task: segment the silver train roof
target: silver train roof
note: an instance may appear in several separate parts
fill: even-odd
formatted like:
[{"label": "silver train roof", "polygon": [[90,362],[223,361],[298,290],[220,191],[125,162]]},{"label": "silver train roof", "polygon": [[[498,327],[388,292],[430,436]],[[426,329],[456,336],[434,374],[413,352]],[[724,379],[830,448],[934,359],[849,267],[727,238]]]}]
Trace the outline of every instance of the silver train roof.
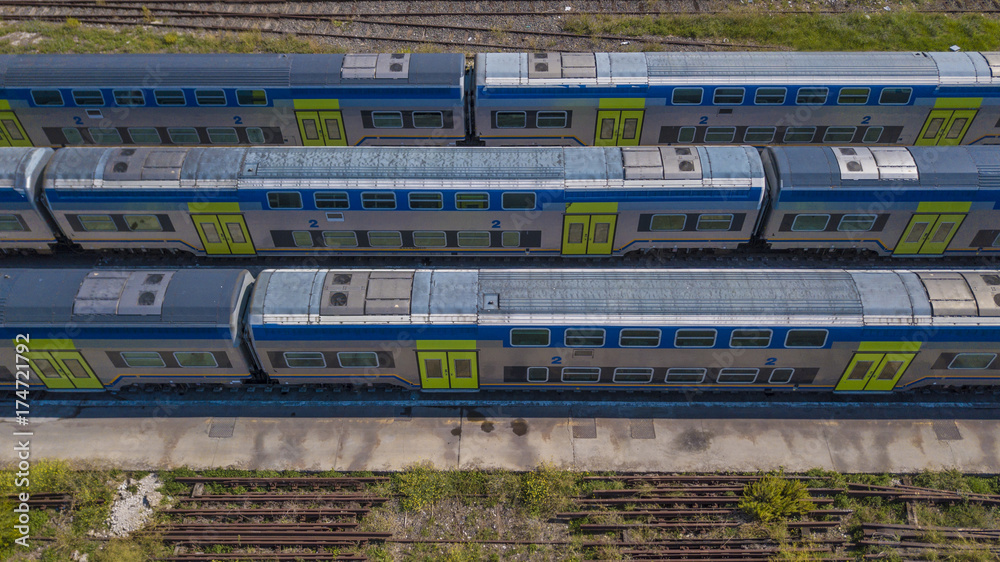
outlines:
[{"label": "silver train roof", "polygon": [[774,323],[785,325],[907,326],[941,324],[996,325],[1000,316],[1000,276],[997,271],[961,272],[911,271],[781,270],[605,270],[596,269],[359,270],[267,270],[258,277],[250,310],[251,324],[479,324],[483,325],[538,324],[570,325],[612,323],[636,325],[698,324],[751,325]]},{"label": "silver train roof", "polygon": [[33,199],[37,183],[43,172],[45,164],[49,161],[54,151],[49,148],[13,147],[15,148],[0,148],[0,189],[12,189],[21,193],[28,195],[29,199]]},{"label": "silver train roof", "polygon": [[45,189],[113,189],[117,188],[304,189],[332,188],[347,189],[441,189],[445,188],[562,189],[612,188],[616,189],[687,188],[741,188],[764,187],[764,174],[759,154],[751,147],[587,147],[571,148],[553,147],[507,148],[467,147],[438,148],[422,147],[337,147],[173,148],[151,147],[127,148],[65,148],[57,152],[45,173]]},{"label": "silver train roof", "polygon": [[477,86],[545,86],[570,84],[604,86],[627,85],[650,85],[831,84],[988,84],[1000,82],[1000,53],[950,52],[659,52],[651,53],[492,53],[476,55]]}]

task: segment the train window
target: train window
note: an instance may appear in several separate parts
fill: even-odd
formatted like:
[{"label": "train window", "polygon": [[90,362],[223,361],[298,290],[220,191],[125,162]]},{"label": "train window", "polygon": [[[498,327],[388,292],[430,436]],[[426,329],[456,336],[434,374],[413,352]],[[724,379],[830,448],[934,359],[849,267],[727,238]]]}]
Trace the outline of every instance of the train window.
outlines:
[{"label": "train window", "polygon": [[153,90],[154,98],[157,105],[162,106],[182,106],[186,105],[186,101],[184,93],[182,90]]},{"label": "train window", "polygon": [[12,214],[8,215],[0,215],[0,232],[6,232],[25,231],[25,228],[17,216]]},{"label": "train window", "polygon": [[856,131],[856,127],[830,127],[825,131],[823,142],[831,143],[832,142],[851,142],[854,137]]},{"label": "train window", "polygon": [[546,347],[550,345],[550,329],[534,329],[522,328],[520,329],[511,329],[510,334],[511,346],[520,347]]},{"label": "train window", "polygon": [[67,144],[72,145],[77,145],[84,144],[84,140],[81,133],[78,129],[74,128],[62,128],[62,132],[66,140]]},{"label": "train window", "polygon": [[74,101],[77,106],[104,106],[105,102],[101,90],[74,90],[72,93]]},{"label": "train window", "polygon": [[676,332],[674,346],[680,348],[685,348],[689,347],[698,348],[709,348],[715,345],[717,332],[713,329],[681,329]]},{"label": "train window", "polygon": [[35,105],[38,106],[63,106],[64,104],[63,98],[61,92],[58,90],[32,90],[31,95]]},{"label": "train window", "polygon": [[659,329],[623,329],[620,334],[620,339],[619,343],[621,347],[656,347],[660,344],[661,332]]},{"label": "train window", "polygon": [[613,376],[613,382],[618,383],[648,383],[652,381],[653,372],[653,368],[615,368]]},{"label": "train window", "polygon": [[772,87],[770,88],[758,88],[755,95],[755,104],[760,105],[779,105],[784,104],[787,90],[783,87]]},{"label": "train window", "polygon": [[506,231],[502,233],[502,247],[520,247],[520,232],[516,231]]},{"label": "train window", "polygon": [[171,141],[176,144],[196,144],[201,141],[195,128],[167,128],[167,133]]},{"label": "train window", "polygon": [[296,247],[313,247],[314,243],[310,232],[308,231],[292,231],[293,242]]},{"label": "train window", "polygon": [[949,365],[947,369],[986,369],[992,364],[996,357],[996,353],[960,353],[955,356]]},{"label": "train window", "polygon": [[864,87],[847,87],[841,89],[838,96],[838,104],[845,105],[862,105],[867,103],[870,93],[870,88]]},{"label": "train window", "polygon": [[396,205],[395,194],[391,192],[362,192],[362,207],[365,209],[395,209]]},{"label": "train window", "polygon": [[862,142],[867,143],[873,143],[878,142],[881,136],[883,131],[883,127],[871,127],[866,130],[862,140]]},{"label": "train window", "polygon": [[912,88],[884,88],[880,94],[879,103],[883,105],[904,105],[909,102],[912,92]]},{"label": "train window", "polygon": [[605,339],[605,329],[580,329],[566,329],[565,334],[565,345],[569,347],[600,347],[604,345]]},{"label": "train window", "polygon": [[825,230],[830,219],[830,215],[822,214],[800,214],[795,217],[791,226],[792,231],[821,231]]},{"label": "train window", "polygon": [[699,216],[696,228],[700,231],[727,231],[732,227],[733,214],[704,214]]},{"label": "train window", "polygon": [[402,128],[403,126],[402,114],[398,111],[372,111],[372,123],[375,128]]},{"label": "train window", "polygon": [[123,142],[120,132],[115,128],[89,128],[89,132],[95,144],[122,144]]},{"label": "train window", "polygon": [[707,127],[705,135],[705,142],[718,142],[727,143],[733,141],[735,134],[735,127]]},{"label": "train window", "polygon": [[133,143],[140,144],[159,144],[163,142],[157,129],[149,127],[135,127],[127,129],[128,133],[131,138]]},{"label": "train window", "polygon": [[446,246],[446,233],[442,231],[413,231],[414,247],[442,247]]},{"label": "train window", "polygon": [[286,365],[290,368],[322,368],[326,367],[326,362],[323,353],[319,352],[284,352],[283,355]]},{"label": "train window", "polygon": [[415,128],[443,128],[443,119],[442,112],[438,111],[414,111],[412,114],[413,124]]},{"label": "train window", "polygon": [[821,348],[825,345],[828,334],[828,330],[822,329],[793,329],[788,331],[785,342],[785,347],[794,348]]},{"label": "train window", "polygon": [[120,355],[127,366],[135,368],[148,367],[165,367],[165,363],[158,352],[121,352]]},{"label": "train window", "polygon": [[128,89],[126,90],[113,90],[113,94],[116,104],[120,106],[131,107],[143,106],[145,104],[144,93],[140,90],[136,90]]},{"label": "train window", "polygon": [[839,231],[869,231],[874,225],[878,215],[858,214],[847,214],[842,217],[837,229]]},{"label": "train window", "polygon": [[768,329],[738,329],[733,331],[731,336],[730,347],[757,348],[764,348],[770,346],[772,331]]},{"label": "train window", "polygon": [[0,123],[2,123],[3,127],[12,140],[23,140],[24,138],[21,132],[19,125],[14,120],[10,119],[0,119]]},{"label": "train window", "polygon": [[656,214],[651,217],[650,226],[650,231],[679,231],[683,230],[686,223],[686,215],[682,214]]},{"label": "train window", "polygon": [[302,209],[301,193],[294,191],[281,191],[279,192],[268,192],[267,195],[268,204],[271,209]]},{"label": "train window", "polygon": [[965,126],[968,120],[967,118],[956,118],[952,123],[945,136],[946,139],[956,139],[960,137],[961,133]]},{"label": "train window", "polygon": [[992,247],[1000,247],[1000,234],[998,234],[994,240],[991,246]]},{"label": "train window", "polygon": [[789,384],[794,373],[794,368],[779,368],[772,371],[769,377],[768,382],[772,384]]},{"label": "train window", "polygon": [[86,231],[117,231],[117,228],[112,218],[108,215],[79,215],[78,218],[82,227]]},{"label": "train window", "polygon": [[338,352],[337,355],[339,363],[341,367],[378,367],[378,358],[376,352]]},{"label": "train window", "polygon": [[689,143],[693,142],[695,137],[696,131],[696,127],[681,127],[679,131],[678,138],[678,142],[685,143]]},{"label": "train window", "polygon": [[549,371],[548,367],[529,367],[527,370],[527,382],[548,382]]},{"label": "train window", "polygon": [[601,121],[601,126],[600,139],[613,139],[615,135],[616,127],[616,120],[613,118],[603,118]]},{"label": "train window", "polygon": [[257,89],[252,90],[236,90],[237,104],[241,106],[263,106],[267,105],[267,98],[265,90]]},{"label": "train window", "polygon": [[775,127],[747,127],[744,138],[744,142],[769,142],[773,141],[776,129]]},{"label": "train window", "polygon": [[249,127],[245,130],[250,144],[263,144],[265,140],[264,134],[262,129],[258,127]]},{"label": "train window", "polygon": [[522,128],[526,127],[526,113],[522,111],[498,111],[496,114],[496,126],[499,128]]},{"label": "train window", "polygon": [[739,105],[743,103],[745,91],[744,88],[734,88],[726,87],[724,88],[716,88],[713,101],[717,105]]},{"label": "train window", "polygon": [[174,352],[173,355],[180,367],[217,367],[218,365],[214,355],[210,352]]},{"label": "train window", "polygon": [[402,245],[401,233],[398,231],[368,231],[369,244],[373,247],[401,247]]},{"label": "train window", "polygon": [[409,209],[432,210],[439,210],[443,208],[443,195],[438,192],[433,193],[419,192],[411,192],[408,197],[409,205]]},{"label": "train window", "polygon": [[672,95],[672,104],[677,105],[696,105],[701,104],[703,92],[702,88],[674,88]]},{"label": "train window", "polygon": [[126,214],[124,217],[126,224],[130,231],[162,231],[163,229],[158,217],[155,215],[130,215]]},{"label": "train window", "polygon": [[801,105],[821,105],[825,103],[828,95],[829,89],[825,87],[803,87],[798,90],[796,100],[796,104]]},{"label": "train window", "polygon": [[357,247],[358,245],[356,234],[352,231],[325,231],[323,234],[324,242],[325,246],[334,248],[351,247]]},{"label": "train window", "polygon": [[314,201],[317,208],[324,209],[345,209],[349,208],[348,196],[346,192],[316,192],[314,195]]},{"label": "train window", "polygon": [[227,127],[210,127],[206,129],[210,142],[214,144],[235,144],[239,143],[239,139],[235,129]]},{"label": "train window", "polygon": [[600,378],[601,369],[589,367],[564,367],[562,370],[562,382],[598,382]]},{"label": "train window", "polygon": [[759,369],[728,368],[720,369],[717,379],[717,383],[727,383],[748,384],[755,383]]},{"label": "train window", "polygon": [[457,236],[458,246],[461,247],[490,247],[490,233],[487,231],[460,231]]},{"label": "train window", "polygon": [[666,373],[665,382],[670,383],[700,383],[704,381],[705,375],[707,370],[703,368],[669,368]]},{"label": "train window", "polygon": [[535,208],[536,204],[536,194],[533,192],[522,192],[504,192],[502,195],[502,209],[507,210],[530,210]]},{"label": "train window", "polygon": [[567,125],[567,111],[539,111],[536,115],[536,128],[565,128]]},{"label": "train window", "polygon": [[469,192],[461,193],[455,194],[455,205],[457,209],[464,210],[484,210],[489,208],[489,194],[484,192]]},{"label": "train window", "polygon": [[201,106],[222,106],[226,105],[226,101],[225,92],[222,90],[195,90],[195,96],[197,104]]},{"label": "train window", "polygon": [[815,134],[816,127],[787,127],[784,137],[784,142],[808,142],[812,141]]}]

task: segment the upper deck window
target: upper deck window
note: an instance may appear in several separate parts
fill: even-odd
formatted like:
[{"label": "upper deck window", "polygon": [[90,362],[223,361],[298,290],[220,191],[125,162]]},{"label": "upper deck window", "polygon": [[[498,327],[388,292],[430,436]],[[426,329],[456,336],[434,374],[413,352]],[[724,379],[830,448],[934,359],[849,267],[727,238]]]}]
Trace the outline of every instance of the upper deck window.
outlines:
[{"label": "upper deck window", "polygon": [[267,98],[265,90],[254,89],[256,90],[237,90],[236,92],[238,105],[243,106],[263,106],[267,105]]},{"label": "upper deck window", "polygon": [[137,107],[145,105],[144,93],[140,90],[126,89],[128,90],[113,90],[115,102],[118,106],[131,107]]},{"label": "upper deck window", "polygon": [[222,90],[195,90],[195,95],[196,101],[199,106],[222,106],[226,105],[226,101],[225,92]]},{"label": "upper deck window", "polygon": [[269,207],[273,209],[298,209],[302,208],[301,193],[294,191],[282,191],[280,192],[268,192],[267,196]]},{"label": "upper deck window", "polygon": [[904,105],[908,103],[912,94],[912,88],[884,88],[881,93],[879,103],[883,105]]},{"label": "upper deck window", "polygon": [[866,88],[842,88],[839,93],[838,98],[838,104],[845,105],[862,105],[867,103],[870,93],[870,88],[864,87]]},{"label": "upper deck window", "polygon": [[99,90],[73,90],[73,96],[74,102],[79,106],[103,106],[105,103],[102,92]]},{"label": "upper deck window", "polygon": [[64,104],[63,98],[61,92],[58,90],[32,90],[31,93],[32,98],[36,106],[63,106]]},{"label": "upper deck window", "polygon": [[803,87],[798,90],[796,101],[797,105],[821,105],[825,103],[829,92],[829,88],[823,87]]},{"label": "upper deck window", "polygon": [[719,105],[739,105],[743,103],[745,91],[744,88],[716,88],[714,95],[714,104]]},{"label": "upper deck window", "polygon": [[184,93],[182,90],[154,90],[154,98],[158,106],[182,106],[186,105]]},{"label": "upper deck window", "polygon": [[672,103],[675,105],[696,105],[701,104],[702,100],[703,92],[702,88],[675,88],[672,95]]},{"label": "upper deck window", "polygon": [[784,104],[787,90],[783,87],[773,88],[758,88],[755,97],[755,104],[760,105],[779,105]]}]

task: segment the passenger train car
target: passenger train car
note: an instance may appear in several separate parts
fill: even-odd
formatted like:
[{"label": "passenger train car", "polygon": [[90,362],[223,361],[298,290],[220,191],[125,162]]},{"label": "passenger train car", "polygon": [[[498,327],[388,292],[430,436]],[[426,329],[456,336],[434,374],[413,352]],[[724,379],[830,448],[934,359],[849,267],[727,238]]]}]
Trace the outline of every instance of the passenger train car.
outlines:
[{"label": "passenger train car", "polygon": [[605,390],[791,390],[872,393],[939,387],[986,387],[1000,385],[1000,276],[998,271],[692,270],[488,270],[394,269],[266,270],[254,281],[242,270],[84,271],[11,269],[0,274],[0,376],[9,389],[20,379],[52,390],[117,389],[130,384],[188,385],[209,384],[343,385],[376,384],[426,391],[469,391],[499,389]]},{"label": "passenger train car", "polygon": [[477,55],[469,70],[461,54],[87,55],[0,55],[0,146],[129,145],[449,145],[465,143],[495,145],[565,145],[744,144],[759,145],[803,143],[905,145],[1000,144],[1000,53],[926,52],[878,53],[675,52],[671,53],[493,53]]},{"label": "passenger train car", "polygon": [[672,147],[398,148],[208,148],[142,147],[118,148],[0,149],[0,251],[46,251],[57,238],[87,250],[175,250],[206,256],[340,255],[596,256],[655,251],[733,250],[746,245],[756,250],[862,250],[882,255],[920,257],[1000,255],[1000,147],[771,147],[759,153],[752,147]]}]

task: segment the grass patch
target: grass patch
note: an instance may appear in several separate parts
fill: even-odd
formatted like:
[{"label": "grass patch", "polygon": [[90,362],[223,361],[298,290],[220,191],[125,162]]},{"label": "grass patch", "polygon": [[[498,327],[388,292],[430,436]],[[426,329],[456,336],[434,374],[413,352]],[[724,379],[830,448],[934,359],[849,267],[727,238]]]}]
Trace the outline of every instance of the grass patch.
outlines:
[{"label": "grass patch", "polygon": [[564,23],[564,31],[587,35],[608,34],[634,36],[669,36],[708,41],[728,40],[739,43],[750,43],[765,47],[787,48],[804,51],[845,51],[868,50],[903,51],[944,51],[956,43],[965,50],[990,51],[1000,49],[1000,19],[977,14],[966,14],[957,16],[896,11],[868,14],[858,12],[842,14],[774,14],[750,12],[715,15],[689,15],[657,17],[572,16]]}]

